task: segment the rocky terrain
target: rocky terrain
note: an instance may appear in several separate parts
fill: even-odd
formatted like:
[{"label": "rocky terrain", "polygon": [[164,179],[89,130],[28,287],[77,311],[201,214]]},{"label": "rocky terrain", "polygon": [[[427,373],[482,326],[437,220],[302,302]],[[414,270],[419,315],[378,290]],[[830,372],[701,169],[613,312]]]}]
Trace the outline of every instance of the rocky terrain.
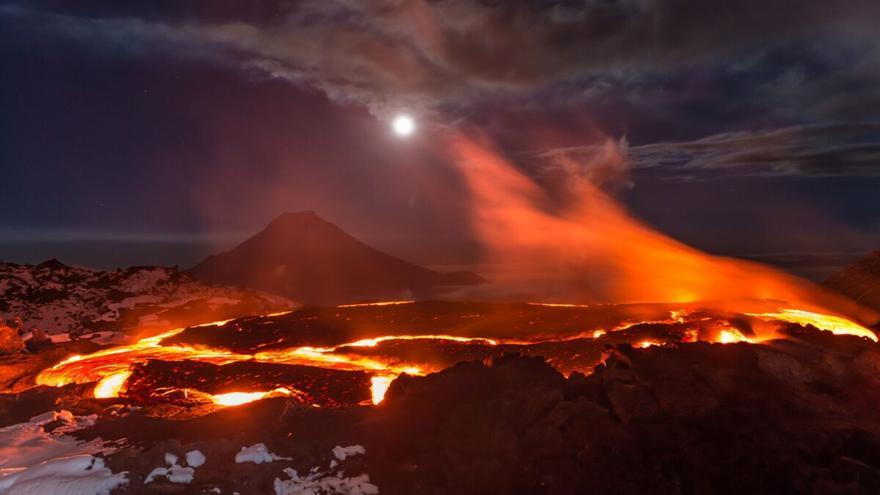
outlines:
[{"label": "rocky terrain", "polygon": [[880,311],[880,251],[875,251],[859,261],[832,276],[824,282],[825,286],[847,296],[851,299],[863,305]]},{"label": "rocky terrain", "polygon": [[[880,491],[880,424],[874,406],[880,399],[880,350],[874,342],[791,325],[788,338],[759,345],[694,343],[639,349],[624,345],[610,346],[604,361],[589,377],[576,372],[566,378],[540,358],[508,354],[481,361],[464,362],[425,377],[402,376],[393,383],[381,405],[332,408],[299,407],[288,398],[268,399],[184,421],[151,416],[142,410],[111,405],[119,400],[76,399],[75,388],[51,389],[55,403],[38,389],[23,395],[2,418],[6,424],[24,421],[41,406],[67,407],[79,418],[98,417],[45,423],[41,431],[64,427],[55,440],[108,449],[101,483],[125,472],[125,481],[113,493],[368,494],[578,494],[782,494],[786,493],[871,494]],[[38,404],[30,412],[22,403]]]},{"label": "rocky terrain", "polygon": [[468,272],[442,273],[407,262],[368,246],[312,212],[285,213],[274,220],[263,230],[230,251],[209,257],[190,270],[199,279],[218,283],[249,287],[284,296],[300,302],[321,305],[331,305],[385,299],[423,299],[437,296],[446,287],[478,284],[484,281],[478,275]]},{"label": "rocky terrain", "polygon": [[285,298],[252,290],[212,285],[199,281],[175,268],[155,267],[135,267],[105,271],[68,266],[54,259],[37,265],[24,265],[0,262],[0,313],[10,326],[22,334],[38,331],[53,336],[53,341],[62,342],[74,337],[91,336],[99,340],[107,337],[110,332],[162,330],[210,321],[290,309],[295,304]]}]

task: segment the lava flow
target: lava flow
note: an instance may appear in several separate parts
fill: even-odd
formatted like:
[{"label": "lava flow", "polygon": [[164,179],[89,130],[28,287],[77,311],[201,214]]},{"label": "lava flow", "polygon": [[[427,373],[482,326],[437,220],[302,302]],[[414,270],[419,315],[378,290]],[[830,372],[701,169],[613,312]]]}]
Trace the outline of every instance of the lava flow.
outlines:
[{"label": "lava flow", "polygon": [[[693,308],[668,310],[664,307],[595,307],[561,304],[486,304],[411,302],[406,305],[385,303],[299,311],[174,330],[129,344],[69,358],[38,374],[37,384],[53,386],[93,383],[95,398],[123,397],[143,401],[204,401],[218,407],[234,406],[269,397],[287,396],[304,405],[319,407],[381,402],[392,381],[401,374],[421,375],[440,370],[462,360],[487,358],[502,351],[544,356],[562,372],[579,371],[589,373],[602,356],[604,345],[627,343],[637,348],[699,341],[723,343],[757,343],[784,336],[785,325],[811,326],[840,335],[845,334],[878,340],[871,330],[839,316],[789,309],[749,313],[733,313]],[[333,345],[286,345],[285,339],[300,339],[308,325],[353,323],[375,333],[379,320],[392,330],[407,329],[393,335],[365,335]],[[259,342],[246,349],[235,348],[232,339],[251,336]],[[511,335],[484,336],[491,328],[511,328]],[[449,333],[414,333],[425,326]],[[198,341],[208,336],[220,339],[210,346]],[[522,335],[520,328],[531,328],[531,335]],[[632,318],[652,313],[654,317]]]}]

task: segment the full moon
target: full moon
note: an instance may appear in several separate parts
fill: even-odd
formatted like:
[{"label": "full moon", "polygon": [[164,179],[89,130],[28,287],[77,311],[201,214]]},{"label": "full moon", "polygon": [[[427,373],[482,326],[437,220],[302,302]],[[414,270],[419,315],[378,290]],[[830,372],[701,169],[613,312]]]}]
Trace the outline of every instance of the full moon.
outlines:
[{"label": "full moon", "polygon": [[395,134],[401,137],[407,137],[413,134],[415,130],[415,121],[409,115],[401,114],[394,118],[391,124],[392,129]]}]

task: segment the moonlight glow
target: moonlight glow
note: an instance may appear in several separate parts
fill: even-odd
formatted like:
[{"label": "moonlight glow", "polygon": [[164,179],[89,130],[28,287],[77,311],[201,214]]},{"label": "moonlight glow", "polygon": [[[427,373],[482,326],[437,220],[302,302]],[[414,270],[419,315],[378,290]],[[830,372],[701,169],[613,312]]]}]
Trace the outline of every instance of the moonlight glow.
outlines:
[{"label": "moonlight glow", "polygon": [[415,121],[408,115],[402,114],[395,117],[391,124],[393,132],[400,137],[407,137],[413,134],[415,130]]}]

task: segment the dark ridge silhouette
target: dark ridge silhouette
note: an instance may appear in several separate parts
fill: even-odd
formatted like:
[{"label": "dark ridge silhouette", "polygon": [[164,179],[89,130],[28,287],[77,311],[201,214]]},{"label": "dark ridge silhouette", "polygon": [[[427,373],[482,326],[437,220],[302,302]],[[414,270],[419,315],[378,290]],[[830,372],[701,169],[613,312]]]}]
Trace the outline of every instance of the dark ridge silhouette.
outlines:
[{"label": "dark ridge silhouette", "polygon": [[281,295],[306,304],[330,305],[374,300],[433,297],[442,287],[478,284],[485,280],[471,272],[440,273],[400,259],[370,247],[322,218],[312,211],[295,213],[285,213],[275,219],[265,228],[230,251],[210,256],[190,270],[193,275],[202,280],[255,288]]},{"label": "dark ridge silhouette", "polygon": [[880,311],[880,250],[877,250],[855,263],[828,278],[824,283],[826,287],[845,295],[864,306]]}]

